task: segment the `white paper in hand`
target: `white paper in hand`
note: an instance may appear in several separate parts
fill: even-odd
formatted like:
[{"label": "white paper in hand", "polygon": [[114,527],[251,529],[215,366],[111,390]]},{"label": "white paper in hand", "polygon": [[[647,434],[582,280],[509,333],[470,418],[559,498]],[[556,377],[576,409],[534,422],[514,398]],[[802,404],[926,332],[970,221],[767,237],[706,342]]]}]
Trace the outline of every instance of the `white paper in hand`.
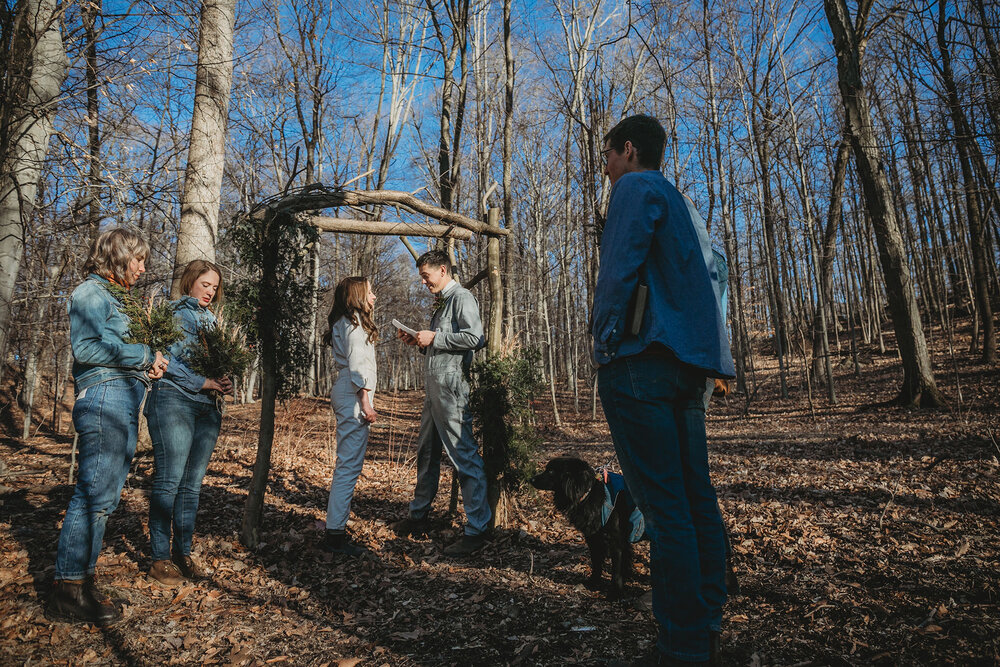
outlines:
[{"label": "white paper in hand", "polygon": [[392,324],[398,329],[410,335],[411,336],[416,337],[417,331],[405,325],[396,319],[392,319]]}]

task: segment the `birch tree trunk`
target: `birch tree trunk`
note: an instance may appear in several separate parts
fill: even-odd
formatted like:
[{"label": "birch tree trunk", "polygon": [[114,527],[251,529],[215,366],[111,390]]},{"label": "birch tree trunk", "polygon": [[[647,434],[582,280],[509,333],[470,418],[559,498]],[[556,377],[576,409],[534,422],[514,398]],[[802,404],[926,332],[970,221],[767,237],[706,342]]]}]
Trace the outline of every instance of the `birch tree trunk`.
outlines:
[{"label": "birch tree trunk", "polygon": [[214,260],[225,152],[226,131],[233,69],[233,36],[235,17],[235,0],[204,0],[202,5],[194,107],[191,125],[190,145],[181,205],[181,214],[171,294],[174,299],[180,297],[180,278],[187,264],[194,259]]},{"label": "birch tree trunk", "polygon": [[27,0],[21,4],[14,25],[11,53],[24,57],[23,61],[12,59],[6,64],[0,118],[0,159],[2,166],[0,173],[0,380],[2,378],[11,319],[11,301],[23,257],[25,236],[35,201],[42,166],[53,130],[55,102],[69,66],[60,30],[60,12],[56,0]]},{"label": "birch tree trunk", "polygon": [[872,122],[867,91],[861,77],[862,60],[867,40],[865,28],[873,0],[861,0],[857,10],[856,23],[852,20],[845,0],[824,0],[825,11],[832,31],[837,59],[839,86],[844,106],[848,132],[858,174],[876,238],[889,306],[903,367],[903,383],[897,400],[902,404],[926,407],[943,405],[945,399],[936,387],[901,234],[892,204],[892,198]]}]

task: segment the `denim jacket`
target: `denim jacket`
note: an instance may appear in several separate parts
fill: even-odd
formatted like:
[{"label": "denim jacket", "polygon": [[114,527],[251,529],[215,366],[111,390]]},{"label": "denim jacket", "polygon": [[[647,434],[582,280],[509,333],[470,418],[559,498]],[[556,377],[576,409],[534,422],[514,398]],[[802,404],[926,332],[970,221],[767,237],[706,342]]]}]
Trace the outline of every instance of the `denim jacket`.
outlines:
[{"label": "denim jacket", "polygon": [[183,361],[188,348],[198,344],[198,329],[213,325],[216,320],[215,316],[209,309],[202,307],[195,297],[185,296],[173,303],[178,323],[184,335],[183,338],[171,345],[165,353],[170,363],[161,381],[179,390],[188,398],[194,401],[214,404],[216,399],[201,391],[206,378],[192,371]]},{"label": "denim jacket", "polygon": [[74,357],[73,378],[77,395],[89,387],[110,380],[122,378],[138,378],[147,384],[151,382],[146,374],[155,359],[155,353],[145,344],[131,344],[124,342],[128,332],[129,319],[119,310],[123,304],[108,290],[109,281],[96,274],[92,274],[72,292],[68,309],[70,321],[70,339]]},{"label": "denim jacket", "polygon": [[438,376],[459,372],[468,373],[472,363],[473,353],[485,346],[485,339],[477,300],[471,292],[452,280],[440,293],[442,300],[441,306],[432,317],[429,329],[435,332],[435,336],[430,346],[425,349],[427,371]]},{"label": "denim jacket", "polygon": [[[735,373],[718,287],[720,277],[704,223],[693,206],[658,170],[625,173],[612,188],[600,251],[600,268],[595,291],[592,329],[595,361],[604,365],[615,359],[638,354],[651,346],[660,345],[672,352],[680,362],[702,369],[710,377],[731,378]],[[639,283],[648,285],[647,303],[638,335],[631,335],[626,319],[628,306]]]}]

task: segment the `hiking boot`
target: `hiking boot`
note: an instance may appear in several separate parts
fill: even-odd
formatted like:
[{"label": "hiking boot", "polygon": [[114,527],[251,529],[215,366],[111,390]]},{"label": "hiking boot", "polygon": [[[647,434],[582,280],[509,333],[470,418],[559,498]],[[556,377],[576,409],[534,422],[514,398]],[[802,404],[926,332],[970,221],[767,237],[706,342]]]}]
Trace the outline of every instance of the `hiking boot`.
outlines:
[{"label": "hiking boot", "polygon": [[466,534],[447,547],[443,549],[442,553],[449,556],[467,556],[481,549],[486,544],[486,538],[485,534],[471,535]]},{"label": "hiking boot", "polygon": [[203,568],[189,555],[173,554],[171,559],[173,563],[184,577],[193,581],[203,580],[207,578],[209,573]]},{"label": "hiking boot", "polygon": [[185,578],[181,571],[176,564],[169,560],[158,560],[154,561],[148,573],[149,577],[159,584],[166,586],[176,586],[184,582]]},{"label": "hiking boot", "polygon": [[121,611],[109,598],[96,589],[92,576],[84,580],[72,580],[56,581],[46,609],[46,615],[49,619],[70,622],[86,622],[102,627],[110,626],[121,618]]},{"label": "hiking boot", "polygon": [[426,535],[430,527],[430,521],[425,517],[419,519],[408,517],[390,524],[388,527],[400,537],[409,537],[415,535]]},{"label": "hiking boot", "polygon": [[350,540],[345,530],[335,530],[327,529],[325,535],[321,544],[321,548],[328,553],[335,553],[350,556],[361,556],[370,553],[368,549]]}]

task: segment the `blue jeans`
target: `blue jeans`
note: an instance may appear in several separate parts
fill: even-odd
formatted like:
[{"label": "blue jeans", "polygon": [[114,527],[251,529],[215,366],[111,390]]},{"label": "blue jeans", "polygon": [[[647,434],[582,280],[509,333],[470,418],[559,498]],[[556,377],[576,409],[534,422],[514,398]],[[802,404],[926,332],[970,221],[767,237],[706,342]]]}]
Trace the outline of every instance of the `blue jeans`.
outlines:
[{"label": "blue jeans", "polygon": [[93,574],[101,548],[108,518],[118,505],[123,487],[135,453],[138,431],[138,418],[147,387],[143,380],[133,377],[108,380],[86,388],[77,396],[73,409],[73,422],[78,435],[79,464],[78,479],[63,522],[58,543],[55,576],[56,580],[79,580]]},{"label": "blue jeans", "polygon": [[650,539],[653,611],[659,626],[658,649],[672,658],[695,662],[709,659],[709,631],[721,628],[721,610],[726,599],[724,530],[708,468],[704,401],[705,375],[669,357],[645,355],[621,358],[598,369],[599,392],[626,483],[645,518],[647,533]]},{"label": "blue jeans", "polygon": [[155,468],[150,505],[149,526],[152,560],[168,560],[171,555],[171,527],[173,530],[173,552],[178,555],[190,555],[195,522],[203,477],[215,447],[221,424],[221,414],[215,404],[191,400],[179,390],[164,383],[157,383],[151,393],[146,412],[153,447]]}]

